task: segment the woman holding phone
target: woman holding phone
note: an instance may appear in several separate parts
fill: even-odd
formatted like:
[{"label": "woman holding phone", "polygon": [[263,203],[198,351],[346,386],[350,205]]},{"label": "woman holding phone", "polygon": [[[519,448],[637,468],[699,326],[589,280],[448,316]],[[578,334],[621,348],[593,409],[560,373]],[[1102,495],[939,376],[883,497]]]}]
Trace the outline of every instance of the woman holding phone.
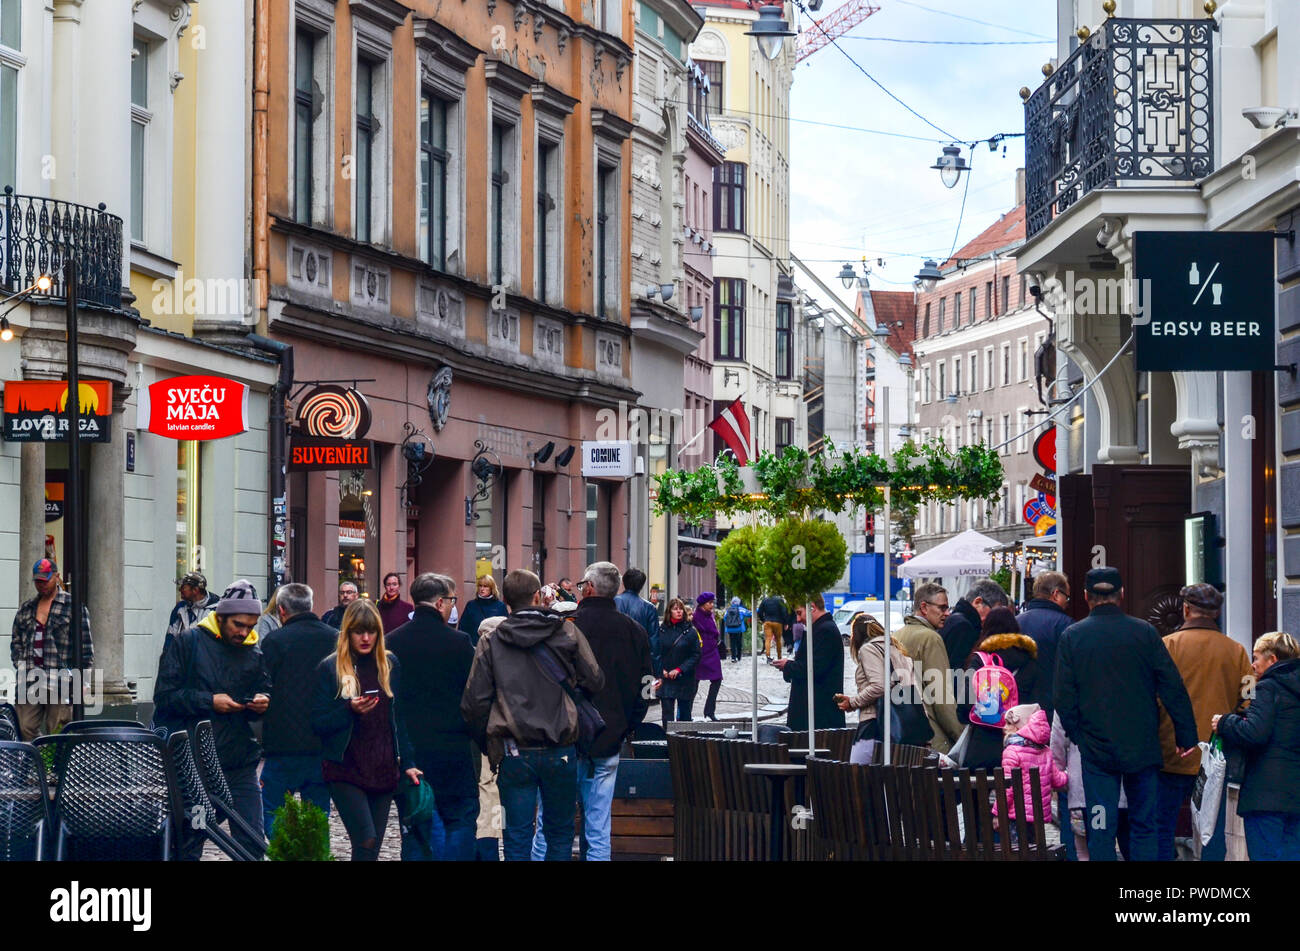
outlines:
[{"label": "woman holding phone", "polygon": [[397,656],[385,650],[381,615],[370,601],[359,599],[346,606],[335,652],[320,662],[311,717],[312,729],[322,740],[323,775],[352,845],[352,861],[376,861],[394,796],[403,771],[417,786],[422,774],[415,764],[399,709],[400,667]]}]

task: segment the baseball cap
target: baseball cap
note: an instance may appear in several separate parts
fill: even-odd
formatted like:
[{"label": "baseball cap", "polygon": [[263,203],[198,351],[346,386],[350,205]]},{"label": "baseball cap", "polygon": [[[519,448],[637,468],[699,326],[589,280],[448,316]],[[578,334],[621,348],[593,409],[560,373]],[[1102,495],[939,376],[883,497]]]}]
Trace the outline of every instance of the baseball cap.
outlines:
[{"label": "baseball cap", "polygon": [[33,577],[46,580],[54,576],[58,573],[58,568],[56,563],[52,560],[48,558],[42,558],[35,563],[33,567]]},{"label": "baseball cap", "polygon": [[204,575],[196,571],[188,573],[179,579],[176,583],[178,587],[188,585],[203,590],[207,590],[207,580]]},{"label": "baseball cap", "polygon": [[1205,610],[1216,611],[1221,608],[1223,601],[1223,594],[1212,585],[1207,583],[1198,583],[1181,588],[1179,595],[1184,601],[1194,606]]},{"label": "baseball cap", "polygon": [[1123,586],[1121,575],[1117,568],[1106,566],[1102,566],[1088,571],[1085,577],[1085,590],[1089,593],[1109,596],[1117,593]]}]

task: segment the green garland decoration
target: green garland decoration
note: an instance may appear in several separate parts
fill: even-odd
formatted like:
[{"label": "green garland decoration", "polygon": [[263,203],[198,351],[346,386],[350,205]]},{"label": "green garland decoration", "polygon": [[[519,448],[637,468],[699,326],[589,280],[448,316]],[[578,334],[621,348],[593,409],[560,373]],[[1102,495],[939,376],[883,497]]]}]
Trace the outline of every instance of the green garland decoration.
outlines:
[{"label": "green garland decoration", "polygon": [[840,454],[827,440],[827,450],[815,456],[796,446],[789,446],[779,455],[765,450],[750,466],[758,484],[748,490],[736,461],[728,454],[693,471],[669,470],[656,478],[658,489],[654,514],[672,514],[691,525],[710,519],[756,513],[774,522],[792,515],[820,512],[838,513],[848,508],[881,509],[884,499],[881,485],[889,485],[894,515],[914,514],[920,504],[931,501],[949,502],[959,498],[997,501],[1005,474],[997,454],[982,444],[948,450],[942,439],[920,447],[910,440],[889,458],[852,449]]}]

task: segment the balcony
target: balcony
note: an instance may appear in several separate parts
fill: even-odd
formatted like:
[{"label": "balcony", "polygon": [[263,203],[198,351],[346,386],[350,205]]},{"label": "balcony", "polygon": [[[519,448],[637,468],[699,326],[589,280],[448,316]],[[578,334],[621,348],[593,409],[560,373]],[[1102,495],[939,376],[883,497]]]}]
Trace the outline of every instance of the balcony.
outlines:
[{"label": "balcony", "polygon": [[42,300],[66,300],[64,264],[71,259],[77,262],[80,302],[122,310],[123,221],[120,217],[105,212],[103,204],[96,208],[48,198],[13,194],[12,187],[6,187],[0,202],[0,285],[6,293],[18,293],[33,285],[41,274],[49,275],[54,283],[46,294],[32,295]]},{"label": "balcony", "polygon": [[1025,102],[1027,238],[1031,238],[1090,192],[1100,188],[1178,186],[1196,182],[1214,169],[1213,42],[1215,27],[1213,20],[1137,20],[1112,18],[1076,50]]}]

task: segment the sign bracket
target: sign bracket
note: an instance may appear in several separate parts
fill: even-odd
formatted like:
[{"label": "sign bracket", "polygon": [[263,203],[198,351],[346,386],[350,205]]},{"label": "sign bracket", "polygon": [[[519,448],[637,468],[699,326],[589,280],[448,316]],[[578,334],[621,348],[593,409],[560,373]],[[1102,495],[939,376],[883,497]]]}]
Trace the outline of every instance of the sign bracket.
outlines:
[{"label": "sign bracket", "polygon": [[1287,231],[1276,231],[1272,232],[1274,239],[1285,240],[1293,247],[1296,239],[1296,232],[1294,229]]}]

